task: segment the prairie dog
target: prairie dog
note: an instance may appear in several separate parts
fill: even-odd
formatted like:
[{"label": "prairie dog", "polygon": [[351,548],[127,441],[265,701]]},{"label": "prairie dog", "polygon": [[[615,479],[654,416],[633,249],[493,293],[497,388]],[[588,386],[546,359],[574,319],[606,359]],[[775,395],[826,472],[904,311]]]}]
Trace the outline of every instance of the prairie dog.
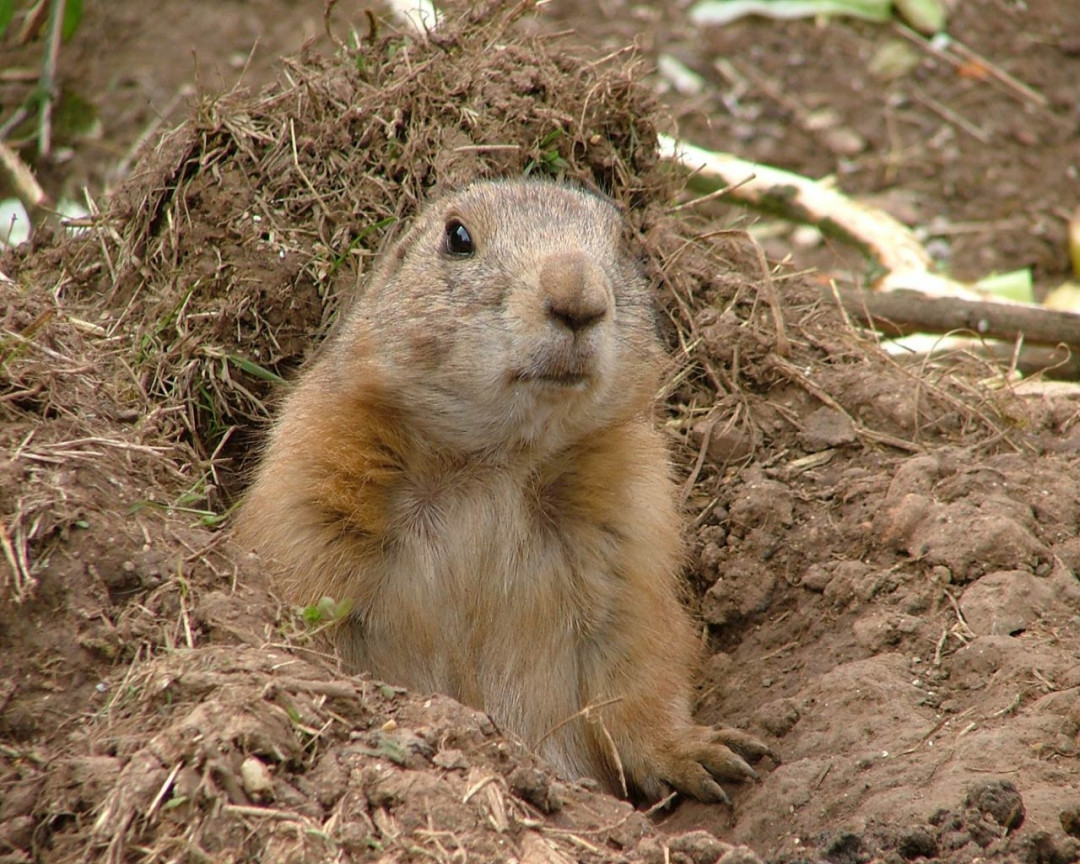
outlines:
[{"label": "prairie dog", "polygon": [[285,599],[306,606],[326,596],[348,603],[349,615],[332,633],[346,666],[422,692],[439,691],[489,713],[503,729],[533,746],[567,778],[596,777],[612,792],[656,801],[669,787],[705,801],[728,800],[717,780],[756,777],[747,761],[770,751],[744,733],[696,726],[690,717],[691,677],[697,649],[691,624],[679,601],[680,523],[666,448],[651,416],[664,354],[655,331],[649,286],[627,244],[625,222],[611,201],[567,185],[521,180],[477,182],[428,205],[379,264],[333,338],[287,399],[239,518],[240,539],[263,555]]}]

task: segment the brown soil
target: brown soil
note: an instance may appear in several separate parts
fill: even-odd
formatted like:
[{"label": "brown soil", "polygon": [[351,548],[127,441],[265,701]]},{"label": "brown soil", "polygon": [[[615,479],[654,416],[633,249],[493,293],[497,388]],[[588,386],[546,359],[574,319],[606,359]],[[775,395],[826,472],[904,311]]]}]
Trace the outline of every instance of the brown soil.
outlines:
[{"label": "brown soil", "polygon": [[[386,25],[343,60],[325,36],[281,69],[276,58],[322,30],[322,2],[241,4],[88,4],[83,27],[62,53],[62,85],[96,106],[101,137],[61,139],[63,162],[38,165],[54,197],[74,178],[99,191],[140,134],[150,143],[92,233],[63,243],[46,237],[1,259],[0,364],[0,665],[0,861],[242,860],[831,861],[903,860],[1073,862],[1080,843],[1080,404],[1075,397],[1027,397],[979,386],[985,368],[907,366],[888,359],[820,299],[811,279],[786,268],[764,279],[754,247],[739,231],[704,237],[745,217],[733,211],[670,213],[679,185],[651,154],[656,128],[674,120],[691,140],[816,176],[834,172],[848,191],[877,194],[934,234],[957,276],[1032,264],[1045,287],[1065,278],[1064,228],[1080,150],[1080,59],[1066,6],[1047,0],[956,8],[949,32],[1047,97],[1044,105],[928,56],[905,77],[877,83],[864,72],[868,56],[895,31],[860,24],[750,21],[702,34],[660,4],[608,2],[587,13],[557,1],[517,24],[488,13],[448,23],[430,44],[405,40]],[[298,613],[277,603],[258,564],[231,543],[227,518],[275,395],[274,375],[290,376],[329,326],[381,243],[433,187],[521,170],[565,175],[606,190],[626,205],[652,265],[676,364],[665,409],[679,468],[693,483],[687,497],[689,580],[708,650],[700,678],[699,719],[748,728],[783,756],[754,786],[730,787],[732,809],[682,802],[652,814],[550,775],[522,744],[504,739],[486,717],[441,697],[340,676]],[[715,94],[651,101],[647,62],[604,55],[636,39],[646,59],[672,52],[713,80]],[[197,44],[203,89],[229,91],[256,35],[260,42],[243,75],[255,89],[176,108],[179,129],[160,133],[151,120],[194,75],[188,47]],[[968,118],[989,141],[942,117],[941,105]],[[855,269],[810,249],[799,260]],[[550,35],[571,25],[589,46]],[[340,37],[348,10],[336,9],[332,27]],[[3,84],[5,114],[18,88]],[[25,64],[32,50],[3,49]]]}]

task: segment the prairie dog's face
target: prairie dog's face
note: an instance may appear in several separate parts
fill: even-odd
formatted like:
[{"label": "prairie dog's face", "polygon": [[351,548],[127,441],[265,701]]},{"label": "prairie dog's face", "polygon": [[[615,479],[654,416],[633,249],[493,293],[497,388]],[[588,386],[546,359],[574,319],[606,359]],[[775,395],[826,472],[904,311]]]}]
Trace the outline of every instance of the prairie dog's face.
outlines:
[{"label": "prairie dog's face", "polygon": [[642,389],[652,384],[657,356],[649,288],[625,242],[623,218],[609,201],[574,188],[539,181],[480,182],[430,205],[394,249],[359,303],[356,315],[369,324],[386,359],[385,369],[456,444],[475,450],[534,443],[583,434],[631,408],[641,409]]}]

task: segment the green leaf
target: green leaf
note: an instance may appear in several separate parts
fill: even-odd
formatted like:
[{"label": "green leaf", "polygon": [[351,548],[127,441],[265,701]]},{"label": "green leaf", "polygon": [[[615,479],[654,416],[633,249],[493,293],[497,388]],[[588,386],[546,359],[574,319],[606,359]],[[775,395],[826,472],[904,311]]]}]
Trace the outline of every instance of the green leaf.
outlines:
[{"label": "green leaf", "polygon": [[1034,303],[1032,272],[1029,267],[1004,273],[991,275],[980,280],[975,284],[977,288],[1002,298],[1025,303]]},{"label": "green leaf", "polygon": [[895,0],[896,11],[915,30],[926,35],[931,35],[943,31],[946,25],[947,13],[943,4],[937,0]]},{"label": "green leaf", "polygon": [[301,614],[306,624],[312,627],[322,624],[339,621],[347,617],[351,609],[351,602],[347,600],[338,602],[329,597],[323,597],[316,604],[303,607]]},{"label": "green leaf", "polygon": [[347,259],[349,255],[361,242],[366,236],[374,231],[382,229],[396,222],[398,217],[387,217],[363,228],[356,235],[349,243],[346,251],[334,258],[327,274],[329,276],[336,272],[339,268]]},{"label": "green leaf", "polygon": [[2,37],[14,14],[14,0],[0,0],[0,37]]},{"label": "green leaf", "polygon": [[892,0],[703,0],[690,9],[690,20],[696,24],[725,24],[747,15],[757,15],[778,19],[784,19],[836,15],[847,15],[883,23],[892,17]]},{"label": "green leaf", "polygon": [[185,804],[190,800],[188,796],[180,795],[176,795],[165,802],[162,806],[162,810],[165,811],[179,807]]},{"label": "green leaf", "polygon": [[82,19],[83,5],[83,0],[67,0],[64,10],[64,14],[61,29],[61,33],[62,41],[66,42],[70,39],[77,29]]},{"label": "green leaf", "polygon": [[560,138],[563,134],[563,130],[559,128],[555,128],[541,139],[538,145],[539,149],[543,149]]},{"label": "green leaf", "polygon": [[376,733],[375,740],[376,745],[374,748],[362,746],[357,746],[351,749],[364,755],[384,758],[404,768],[407,764],[409,754],[407,749],[400,743],[380,733]]},{"label": "green leaf", "polygon": [[228,355],[227,360],[245,372],[263,380],[276,384],[286,384],[285,379],[273,372],[245,358],[235,355]]}]

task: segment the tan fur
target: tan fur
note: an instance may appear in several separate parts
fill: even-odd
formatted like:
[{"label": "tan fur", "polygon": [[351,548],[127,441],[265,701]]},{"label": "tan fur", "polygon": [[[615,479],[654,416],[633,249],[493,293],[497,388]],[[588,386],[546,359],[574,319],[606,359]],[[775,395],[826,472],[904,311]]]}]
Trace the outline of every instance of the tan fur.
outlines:
[{"label": "tan fur", "polygon": [[[625,243],[623,222],[611,202],[573,188],[536,182],[479,183],[432,204],[383,260],[334,339],[290,394],[239,517],[240,537],[263,555],[288,601],[306,605],[326,596],[350,603],[351,612],[334,637],[346,665],[421,691],[441,691],[490,713],[503,729],[534,745],[567,777],[596,776],[615,792],[627,791],[655,799],[668,785],[708,801],[724,797],[713,776],[743,778],[754,773],[724,742],[751,756],[765,751],[743,736],[694,726],[688,708],[696,639],[678,600],[680,525],[664,443],[653,422],[652,405],[663,355],[652,324],[648,287]],[[445,236],[454,219],[464,225],[475,246],[471,256],[448,255]]]}]

